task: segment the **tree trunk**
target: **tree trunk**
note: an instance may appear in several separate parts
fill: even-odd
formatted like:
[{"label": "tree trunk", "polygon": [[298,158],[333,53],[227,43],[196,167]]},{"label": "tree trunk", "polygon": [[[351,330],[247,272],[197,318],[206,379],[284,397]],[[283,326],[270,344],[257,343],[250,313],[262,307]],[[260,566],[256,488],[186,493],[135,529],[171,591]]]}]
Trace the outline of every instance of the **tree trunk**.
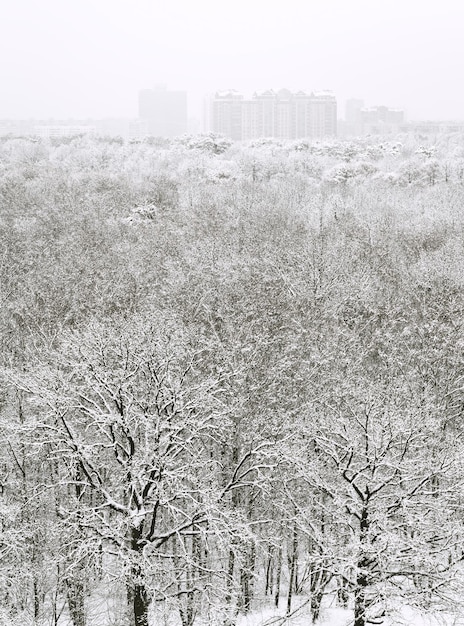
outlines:
[{"label": "tree trunk", "polygon": [[128,582],[128,591],[127,595],[129,607],[132,612],[133,620],[133,626],[148,626],[148,613],[150,605],[150,600],[149,595],[143,581],[142,572],[138,561],[141,555],[141,530],[138,528],[131,528],[131,548],[134,552],[135,562],[131,569],[131,578]]},{"label": "tree trunk", "polygon": [[34,615],[34,624],[38,622],[39,617],[40,613],[41,600],[40,597],[39,587],[36,574],[35,576],[34,574],[33,587],[33,593]]},{"label": "tree trunk", "polygon": [[337,592],[337,601],[339,606],[346,609],[348,605],[349,598],[347,585],[346,581],[340,577],[338,581]]},{"label": "tree trunk", "polygon": [[174,535],[172,539],[173,547],[173,557],[174,573],[176,581],[177,601],[182,626],[192,626],[195,619],[195,594],[193,587],[198,575],[198,567],[200,563],[201,555],[201,546],[199,534],[193,534],[191,540],[191,562],[182,562],[178,556],[177,539]]},{"label": "tree trunk", "polygon": [[321,605],[323,600],[324,592],[332,577],[331,573],[327,570],[326,570],[321,563],[318,570],[310,572],[310,587],[311,599],[310,606],[313,623],[317,621],[319,617]]},{"label": "tree trunk", "polygon": [[255,547],[253,541],[249,545],[245,545],[244,551],[245,553],[244,558],[244,562],[241,569],[240,575],[241,591],[240,606],[245,614],[249,613],[251,606],[251,602],[253,594],[253,581],[255,562]]},{"label": "tree trunk", "polygon": [[229,551],[226,585],[225,602],[225,608],[226,616],[224,622],[224,626],[234,626],[235,624],[237,612],[237,606],[233,606],[234,573],[235,565],[235,541],[233,538],[231,547]]},{"label": "tree trunk", "polygon": [[[86,574],[85,561],[81,560],[74,564],[71,574],[65,578],[66,592],[66,596],[71,619],[74,626],[85,626],[86,619],[85,616],[85,608]],[[82,477],[81,467],[77,466],[74,477],[76,482],[73,489],[76,498],[80,503],[86,495],[81,483]],[[82,540],[82,513],[78,510],[77,517],[77,524]],[[59,473],[55,468],[55,474]]]},{"label": "tree trunk", "polygon": [[318,592],[311,593],[310,609],[313,623],[315,623],[318,619],[320,614],[320,610],[322,601],[322,593]]},{"label": "tree trunk", "polygon": [[356,579],[356,586],[354,596],[354,626],[365,626],[366,622],[366,596],[365,598],[367,583],[367,578],[364,571],[362,570],[363,560],[362,558],[358,564],[359,570]]},{"label": "tree trunk", "polygon": [[366,591],[369,583],[368,576],[368,570],[370,563],[364,552],[366,546],[370,520],[369,519],[367,503],[365,502],[361,512],[360,527],[360,536],[361,552],[358,560],[354,596],[354,626],[365,626],[367,622],[366,607]]},{"label": "tree trunk", "polygon": [[66,581],[66,594],[69,611],[73,626],[85,626],[86,621],[85,614],[85,606],[84,602],[85,598],[85,585],[83,575],[82,578],[68,578]]},{"label": "tree trunk", "polygon": [[274,604],[275,608],[279,608],[280,590],[281,581],[282,563],[282,549],[279,545],[277,552],[276,573],[275,577],[274,600]]},{"label": "tree trunk", "polygon": [[235,549],[233,545],[229,551],[228,568],[227,574],[226,587],[227,591],[225,600],[227,605],[230,606],[232,599],[232,592],[234,584],[234,578],[235,556]]},{"label": "tree trunk", "polygon": [[132,582],[136,579],[137,572],[137,568],[133,567],[132,570],[132,574],[133,580],[128,582],[127,589],[127,598],[130,617],[130,620],[133,626],[148,626],[148,611],[150,604],[146,590],[144,585]]},{"label": "tree trunk", "polygon": [[298,542],[297,533],[296,522],[294,522],[292,541],[292,546],[291,553],[289,561],[290,572],[289,573],[289,581],[287,601],[287,615],[289,615],[291,611],[292,600],[293,594],[295,577],[297,557],[297,546],[298,548],[297,540]]},{"label": "tree trunk", "polygon": [[265,591],[265,595],[272,594],[273,586],[273,555],[274,551],[273,547],[269,546],[268,551],[266,562],[266,568]]}]

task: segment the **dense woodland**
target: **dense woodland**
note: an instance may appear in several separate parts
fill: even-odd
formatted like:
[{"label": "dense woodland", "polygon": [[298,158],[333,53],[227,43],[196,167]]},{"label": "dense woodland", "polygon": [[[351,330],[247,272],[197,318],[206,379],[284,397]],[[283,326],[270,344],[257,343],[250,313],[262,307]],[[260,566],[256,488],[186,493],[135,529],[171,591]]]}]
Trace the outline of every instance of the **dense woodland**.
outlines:
[{"label": "dense woodland", "polygon": [[213,135],[134,143],[86,137],[49,141],[10,137],[0,140],[0,421],[0,625],[142,626],[164,624],[233,626],[242,615],[264,606],[276,606],[289,619],[306,603],[316,623],[328,598],[351,611],[354,625],[379,624],[404,604],[435,612],[462,612],[464,537],[464,138],[459,136],[286,143],[268,140],[242,146]]}]

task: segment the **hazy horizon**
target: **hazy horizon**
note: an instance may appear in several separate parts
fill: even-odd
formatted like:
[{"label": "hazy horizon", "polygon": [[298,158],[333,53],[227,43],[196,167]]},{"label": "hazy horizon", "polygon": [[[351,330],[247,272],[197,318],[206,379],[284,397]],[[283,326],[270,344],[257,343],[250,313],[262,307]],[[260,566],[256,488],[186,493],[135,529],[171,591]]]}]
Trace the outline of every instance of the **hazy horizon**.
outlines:
[{"label": "hazy horizon", "polygon": [[344,118],[344,101],[349,98],[361,98],[367,106],[384,105],[405,110],[408,119],[464,119],[464,89],[458,80],[461,54],[464,50],[460,29],[464,19],[464,5],[450,0],[427,2],[392,0],[388,3],[373,3],[367,0],[288,0],[285,4],[271,0],[235,0],[234,4],[222,2],[174,0],[167,4],[154,0],[105,0],[64,3],[57,0],[3,0],[0,12],[3,31],[0,43],[2,98],[0,102],[0,118],[20,119],[137,117],[138,92],[160,83],[189,92],[189,116],[200,117],[203,94],[231,87],[250,95],[256,89],[281,88],[333,91],[337,98],[340,118]]}]

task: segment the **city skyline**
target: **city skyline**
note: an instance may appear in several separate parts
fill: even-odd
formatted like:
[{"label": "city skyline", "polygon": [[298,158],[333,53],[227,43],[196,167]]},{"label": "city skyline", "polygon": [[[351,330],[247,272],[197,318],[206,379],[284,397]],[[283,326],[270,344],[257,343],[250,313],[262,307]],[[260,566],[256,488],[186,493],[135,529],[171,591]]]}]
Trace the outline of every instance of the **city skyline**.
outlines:
[{"label": "city skyline", "polygon": [[[250,92],[244,92],[234,88],[213,90],[212,92],[202,94],[198,110],[192,116],[189,105],[189,93],[184,89],[172,89],[165,83],[154,83],[152,88],[141,88],[135,93],[133,109],[129,115],[121,116],[111,116],[104,113],[99,116],[61,116],[57,117],[49,115],[22,117],[0,117],[3,121],[30,121],[67,122],[72,123],[82,121],[92,122],[97,120],[112,122],[110,120],[143,121],[155,116],[146,114],[143,110],[142,100],[153,97],[157,93],[164,93],[181,99],[182,103],[174,100],[169,103],[169,98],[157,111],[162,114],[169,110],[170,105],[186,109],[186,118],[188,123],[201,124],[207,131],[208,119],[209,115],[206,111],[210,102],[216,98],[218,94],[235,93],[246,101],[253,100],[263,94],[284,92],[317,95],[327,95],[336,100],[337,120],[341,122],[350,121],[350,108],[355,102],[358,109],[366,111],[383,108],[394,111],[400,111],[402,115],[401,123],[420,120],[411,120],[404,108],[390,106],[391,99],[381,103],[368,102],[361,97],[350,97],[342,102],[331,89],[324,90],[306,89],[302,88],[290,89],[284,85],[278,88],[270,87],[263,89],[255,89]],[[438,118],[422,121],[453,121]]]},{"label": "city skyline", "polygon": [[181,86],[171,90],[170,85],[153,81],[152,86],[140,88],[132,95],[132,109],[126,113],[118,115],[111,115],[109,111],[101,110],[98,115],[85,115],[69,114],[55,115],[45,112],[41,115],[0,115],[0,119],[13,121],[26,120],[66,120],[70,121],[83,120],[104,120],[119,119],[134,120],[140,118],[140,93],[153,91],[162,86],[170,91],[186,94],[187,114],[188,120],[203,124],[205,102],[211,98],[217,93],[224,92],[238,92],[248,99],[253,97],[255,93],[270,91],[276,92],[287,89],[292,92],[325,93],[333,94],[337,101],[337,119],[341,121],[346,120],[346,108],[350,101],[362,101],[366,104],[362,107],[367,109],[379,107],[386,107],[403,111],[405,116],[405,120],[412,121],[464,121],[464,107],[462,117],[414,117],[409,114],[409,110],[405,107],[392,105],[393,98],[387,98],[386,102],[380,101],[367,101],[362,94],[349,95],[344,99],[340,99],[332,89],[326,89],[320,90],[301,87],[288,88],[287,84],[275,86],[266,86],[262,89],[239,90],[234,87],[223,89],[214,89],[208,92],[198,93],[196,98],[188,91]]},{"label": "city skyline", "polygon": [[[76,116],[68,116],[54,117],[49,115],[24,117],[0,117],[0,119],[15,121],[24,120],[74,121],[123,119],[130,120],[147,120],[154,115],[147,110],[155,106],[151,98],[158,93],[158,99],[162,93],[167,99],[162,105],[158,104],[158,113],[163,114],[169,111],[170,106],[186,109],[187,120],[193,119],[188,107],[189,93],[184,89],[171,89],[167,83],[155,83],[152,88],[140,87],[134,97],[134,106],[130,115],[112,118],[108,115],[80,117]],[[201,102],[202,106],[198,111],[197,121],[205,122],[205,104],[216,98],[220,94],[228,94],[235,93],[245,100],[252,100],[260,97],[264,94],[276,94],[283,92],[297,93],[316,96],[326,95],[336,100],[337,106],[337,119],[341,121],[349,121],[348,110],[352,103],[361,103],[358,108],[367,109],[382,107],[398,110],[398,107],[390,107],[389,104],[366,102],[363,98],[351,97],[342,103],[331,89],[324,90],[306,89],[302,88],[290,89],[285,84],[276,88],[268,86],[264,89],[255,89],[250,92],[244,92],[234,88],[224,89],[217,89],[211,92],[202,94]],[[404,109],[400,110],[405,113]]]},{"label": "city skyline", "polygon": [[0,102],[0,118],[76,118],[133,117],[137,111],[137,91],[164,82],[172,89],[189,91],[189,116],[200,117],[203,94],[233,88],[245,94],[264,89],[333,90],[342,111],[347,98],[359,97],[375,105],[382,104],[406,110],[408,119],[464,119],[464,89],[456,78],[459,74],[461,56],[464,50],[459,26],[464,22],[464,5],[451,0],[420,2],[392,0],[385,6],[362,0],[329,0],[325,3],[290,0],[283,5],[272,0],[237,1],[232,5],[202,0],[193,3],[182,0],[162,4],[156,0],[80,2],[74,4],[51,0],[36,3],[31,0],[5,0],[0,8],[3,31],[0,43],[2,98]]}]

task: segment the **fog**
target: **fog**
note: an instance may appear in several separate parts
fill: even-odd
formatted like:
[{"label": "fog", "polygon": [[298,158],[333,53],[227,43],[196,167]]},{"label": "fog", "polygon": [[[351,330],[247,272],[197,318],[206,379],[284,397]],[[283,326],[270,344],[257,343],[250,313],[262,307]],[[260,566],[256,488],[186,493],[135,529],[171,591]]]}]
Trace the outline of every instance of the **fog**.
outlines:
[{"label": "fog", "polygon": [[287,87],[293,89],[331,89],[337,95],[341,117],[345,98],[360,97],[369,105],[383,104],[406,109],[408,119],[464,119],[464,90],[460,73],[464,49],[461,26],[464,22],[464,4],[456,0],[392,0],[388,2],[376,0],[215,0],[1,0],[0,77],[1,85],[0,118],[68,118],[137,117],[137,91],[163,82],[173,89],[188,90],[190,115],[200,117],[203,93],[232,87],[250,95],[256,89]]}]

